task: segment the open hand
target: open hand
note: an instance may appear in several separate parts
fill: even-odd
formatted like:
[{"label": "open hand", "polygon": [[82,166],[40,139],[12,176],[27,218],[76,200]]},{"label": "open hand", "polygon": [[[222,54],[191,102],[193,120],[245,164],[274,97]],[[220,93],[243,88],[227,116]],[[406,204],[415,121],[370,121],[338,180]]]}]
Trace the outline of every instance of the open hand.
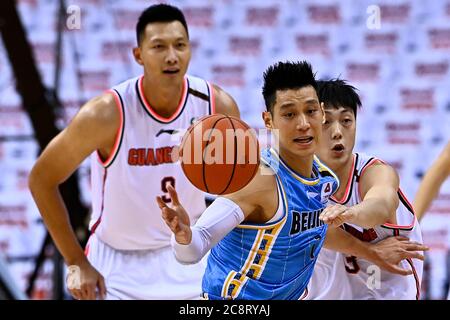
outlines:
[{"label": "open hand", "polygon": [[338,227],[344,223],[350,221],[353,217],[353,212],[351,208],[339,204],[329,206],[324,209],[320,215],[319,219],[331,227]]},{"label": "open hand", "polygon": [[373,258],[369,259],[383,269],[392,273],[402,275],[409,275],[414,272],[410,269],[404,269],[399,265],[401,260],[414,258],[424,260],[424,255],[419,251],[426,251],[430,249],[426,246],[417,242],[411,241],[407,238],[402,236],[395,236],[380,241],[373,245]]},{"label": "open hand", "polygon": [[191,242],[192,234],[190,227],[190,221],[189,216],[179,201],[178,195],[176,191],[170,184],[168,187],[168,191],[172,201],[172,207],[168,207],[161,197],[156,197],[156,200],[162,212],[162,217],[175,236],[176,241],[180,244],[188,244]]}]

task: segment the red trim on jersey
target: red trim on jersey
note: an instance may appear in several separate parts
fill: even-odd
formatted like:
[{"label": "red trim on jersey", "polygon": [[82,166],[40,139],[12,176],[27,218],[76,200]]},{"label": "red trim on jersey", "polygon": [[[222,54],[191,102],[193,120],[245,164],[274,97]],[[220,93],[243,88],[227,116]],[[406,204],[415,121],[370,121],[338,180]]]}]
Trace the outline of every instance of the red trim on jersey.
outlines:
[{"label": "red trim on jersey", "polygon": [[415,280],[416,286],[416,300],[420,300],[420,281],[411,258],[408,258],[407,261],[410,265],[412,269]]},{"label": "red trim on jersey", "polygon": [[84,251],[84,255],[87,257],[89,253],[89,242],[91,238],[91,235],[88,239],[87,244]]},{"label": "red trim on jersey", "polygon": [[100,214],[100,216],[96,222],[94,224],[91,229],[91,234],[94,234],[97,228],[101,222],[102,217]]},{"label": "red trim on jersey", "polygon": [[119,97],[116,91],[112,90],[108,90],[104,92],[106,93],[110,93],[112,94],[114,98],[116,103],[116,107],[119,109],[120,119],[120,125],[116,133],[114,146],[109,155],[106,161],[103,161],[97,149],[97,157],[99,162],[102,166],[106,167],[110,164],[118,150],[123,130],[124,121],[123,106]]},{"label": "red trim on jersey", "polygon": [[[413,210],[412,212],[412,217],[413,219],[411,224],[409,225],[401,225],[386,223],[381,226],[383,226],[394,229],[410,229],[414,228],[416,219],[415,218],[415,214]],[[404,201],[405,200],[409,205],[409,203],[404,195],[401,190],[402,189],[397,190],[399,191]],[[412,210],[412,205],[411,208]]]},{"label": "red trim on jersey", "polygon": [[207,84],[209,86],[210,94],[211,112],[211,114],[216,114],[216,104],[215,99],[214,88],[208,81]]},{"label": "red trim on jersey", "polygon": [[415,213],[413,207],[408,200],[400,188],[398,189],[399,197],[401,197],[399,206],[400,205],[402,201],[401,200],[405,201],[409,206],[411,208],[409,208],[405,206],[411,213],[412,215],[412,223],[409,225],[403,225],[393,224],[387,223],[383,224],[383,226],[394,229],[410,229],[414,228],[416,220],[415,217]]},{"label": "red trim on jersey", "polygon": [[[413,272],[413,275],[415,279],[416,289],[416,300],[420,300],[420,292],[421,286],[419,278],[415,269],[414,264],[411,258],[407,258],[406,260],[410,265]],[[394,232],[394,236],[398,236],[400,235],[400,231],[397,229],[395,229]]]},{"label": "red trim on jersey", "polygon": [[407,209],[411,209],[411,213],[415,216],[416,216],[413,205],[410,202],[406,196],[400,188],[399,187],[398,191],[402,197],[405,202],[409,205],[409,208]]},{"label": "red trim on jersey", "polygon": [[352,163],[352,167],[348,175],[348,179],[345,192],[342,198],[341,199],[337,199],[334,195],[330,197],[333,201],[340,204],[344,204],[346,201],[349,195],[350,188],[353,182],[353,176],[355,168],[356,162],[356,158],[355,154],[352,154],[353,158]]},{"label": "red trim on jersey", "polygon": [[143,84],[143,80],[144,76],[141,76],[138,81],[139,81],[138,85],[139,95],[140,95],[146,109],[153,117],[162,122],[167,123],[171,122],[172,121],[180,114],[182,110],[188,95],[188,89],[187,78],[184,78],[183,85],[182,94],[177,108],[173,115],[168,118],[163,117],[157,114],[150,105],[148,101],[146,99],[144,93]]},{"label": "red trim on jersey", "polygon": [[91,229],[91,235],[95,233],[96,230],[101,222],[104,208],[104,201],[105,195],[104,197],[105,189],[107,174],[107,169],[105,169],[105,173],[103,178],[102,191],[101,209],[99,218],[97,220],[94,224]]}]

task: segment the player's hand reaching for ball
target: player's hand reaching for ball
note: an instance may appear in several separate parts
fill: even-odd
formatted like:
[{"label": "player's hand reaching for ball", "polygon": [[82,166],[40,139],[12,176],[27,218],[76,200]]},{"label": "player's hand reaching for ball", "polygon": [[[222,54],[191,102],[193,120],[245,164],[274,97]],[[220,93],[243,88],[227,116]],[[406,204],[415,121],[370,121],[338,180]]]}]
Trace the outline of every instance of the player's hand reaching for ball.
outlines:
[{"label": "player's hand reaching for ball", "polygon": [[319,219],[331,227],[338,227],[344,223],[352,220],[354,213],[352,208],[337,204],[337,205],[328,206],[324,209],[320,215]]},{"label": "player's hand reaching for ball", "polygon": [[172,206],[170,207],[165,203],[161,197],[156,197],[156,200],[162,212],[162,217],[175,236],[176,241],[180,244],[190,244],[192,238],[192,234],[190,226],[190,220],[188,214],[179,201],[178,195],[175,189],[169,184],[168,190],[170,197],[172,201]]}]

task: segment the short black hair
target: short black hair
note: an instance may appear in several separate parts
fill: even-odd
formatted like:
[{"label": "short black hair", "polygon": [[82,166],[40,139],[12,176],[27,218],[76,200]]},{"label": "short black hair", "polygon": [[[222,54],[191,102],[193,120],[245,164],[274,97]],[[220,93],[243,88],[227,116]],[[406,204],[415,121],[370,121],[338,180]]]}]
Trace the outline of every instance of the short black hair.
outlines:
[{"label": "short black hair", "polygon": [[139,45],[142,39],[143,34],[147,25],[147,24],[157,22],[166,22],[179,21],[184,27],[189,38],[188,27],[184,15],[181,10],[174,6],[166,4],[156,4],[149,7],[141,13],[138,22],[136,26],[136,30],[137,44]]},{"label": "short black hair", "polygon": [[313,71],[311,66],[308,62],[304,61],[291,62],[291,61],[282,62],[280,61],[268,67],[263,75],[264,81],[262,91],[266,107],[266,110],[272,112],[276,101],[276,93],[278,90],[299,89],[308,86],[312,86],[317,92],[317,85]]},{"label": "short black hair", "polygon": [[345,80],[337,78],[334,79],[317,81],[318,87],[318,94],[320,102],[324,103],[325,108],[337,108],[342,107],[347,108],[352,110],[356,118],[357,113],[357,109],[361,107],[361,101],[359,96],[357,92],[358,89],[351,85]]}]

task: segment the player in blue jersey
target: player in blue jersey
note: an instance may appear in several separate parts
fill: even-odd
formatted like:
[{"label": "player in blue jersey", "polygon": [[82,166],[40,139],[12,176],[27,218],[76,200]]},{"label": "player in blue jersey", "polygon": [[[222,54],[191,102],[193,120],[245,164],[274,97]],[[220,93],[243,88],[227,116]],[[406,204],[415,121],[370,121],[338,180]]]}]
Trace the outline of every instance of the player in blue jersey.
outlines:
[{"label": "player in blue jersey", "polygon": [[177,259],[184,263],[196,263],[211,249],[203,281],[203,297],[211,299],[300,299],[311,276],[319,252],[325,241],[328,248],[365,258],[389,269],[391,265],[380,257],[373,248],[337,228],[329,228],[318,218],[329,198],[339,186],[336,176],[313,156],[321,136],[324,113],[316,93],[317,85],[310,65],[305,62],[280,62],[268,68],[264,75],[263,93],[267,109],[263,114],[265,126],[279,137],[279,150],[269,149],[263,150],[261,154],[262,163],[259,172],[247,186],[236,193],[217,198],[202,215],[195,225],[191,227],[187,214],[180,203],[176,191],[169,186],[169,192],[172,198],[172,207],[168,207],[161,198],[157,198],[163,218],[174,234],[172,243]]}]

